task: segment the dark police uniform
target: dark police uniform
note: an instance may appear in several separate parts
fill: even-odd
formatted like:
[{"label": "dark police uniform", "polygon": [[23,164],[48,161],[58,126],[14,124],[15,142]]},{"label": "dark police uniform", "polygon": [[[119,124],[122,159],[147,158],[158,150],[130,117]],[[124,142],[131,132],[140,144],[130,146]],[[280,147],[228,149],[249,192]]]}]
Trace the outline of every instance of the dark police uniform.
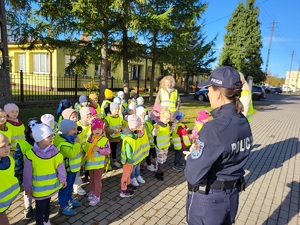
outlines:
[{"label": "dark police uniform", "polygon": [[247,119],[241,114],[237,114],[235,107],[235,103],[224,104],[221,108],[214,109],[211,113],[214,119],[204,124],[199,133],[199,148],[192,151],[187,160],[185,171],[185,176],[188,182],[188,192],[186,209],[187,213],[187,223],[195,225],[205,224],[209,225],[220,224],[233,224],[238,208],[238,193],[243,187],[244,183],[243,179],[244,171],[243,167],[247,160],[251,150],[253,140],[251,130]]}]

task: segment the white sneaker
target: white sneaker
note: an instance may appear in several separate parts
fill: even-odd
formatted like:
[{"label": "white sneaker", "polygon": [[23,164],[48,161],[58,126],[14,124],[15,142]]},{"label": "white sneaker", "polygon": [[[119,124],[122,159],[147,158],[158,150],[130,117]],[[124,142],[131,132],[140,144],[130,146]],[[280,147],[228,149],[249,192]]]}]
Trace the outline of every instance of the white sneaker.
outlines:
[{"label": "white sneaker", "polygon": [[122,167],[120,163],[116,161],[112,163],[114,164],[113,165],[118,168],[121,168]]},{"label": "white sneaker", "polygon": [[47,221],[49,222],[43,222],[44,225],[51,225],[50,220]]},{"label": "white sneaker", "polygon": [[156,169],[152,163],[149,167],[148,165],[147,168],[149,171],[154,172],[156,171]]},{"label": "white sneaker", "polygon": [[140,176],[139,175],[136,179],[138,182],[143,184],[147,182]]},{"label": "white sneaker", "polygon": [[99,198],[95,196],[93,196],[93,198],[89,203],[90,206],[93,206],[98,205],[96,204],[100,202],[100,198]]},{"label": "white sneaker", "polygon": [[136,178],[132,178],[134,179],[131,179],[131,184],[134,186],[139,186],[139,183],[138,183]]},{"label": "white sneaker", "polygon": [[93,200],[94,196],[95,196],[93,192],[89,192],[91,193],[88,193],[88,201],[89,201]]},{"label": "white sneaker", "polygon": [[73,189],[74,193],[78,194],[79,195],[85,195],[86,193],[86,191],[79,186],[76,185],[76,187],[74,184]]}]

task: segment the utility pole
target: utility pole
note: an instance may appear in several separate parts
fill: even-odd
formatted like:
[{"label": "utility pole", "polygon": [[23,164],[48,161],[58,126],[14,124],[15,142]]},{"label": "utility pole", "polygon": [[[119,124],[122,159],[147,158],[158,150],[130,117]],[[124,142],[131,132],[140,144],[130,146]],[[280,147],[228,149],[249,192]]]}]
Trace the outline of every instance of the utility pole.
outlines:
[{"label": "utility pole", "polygon": [[269,45],[267,58],[266,63],[265,74],[267,77],[268,67],[270,54],[272,42],[273,35],[275,26],[275,22],[273,19],[272,25],[270,37],[270,40]]},{"label": "utility pole", "polygon": [[9,63],[8,50],[7,31],[6,24],[5,7],[4,0],[0,0],[0,52],[0,81],[1,79],[0,88],[0,106],[1,108],[4,104],[12,101],[11,89],[9,71]]},{"label": "utility pole", "polygon": [[291,74],[292,66],[294,56],[294,52],[293,50],[292,55],[291,63],[290,67],[288,80],[288,84],[287,91],[286,91],[287,93],[290,85]]}]

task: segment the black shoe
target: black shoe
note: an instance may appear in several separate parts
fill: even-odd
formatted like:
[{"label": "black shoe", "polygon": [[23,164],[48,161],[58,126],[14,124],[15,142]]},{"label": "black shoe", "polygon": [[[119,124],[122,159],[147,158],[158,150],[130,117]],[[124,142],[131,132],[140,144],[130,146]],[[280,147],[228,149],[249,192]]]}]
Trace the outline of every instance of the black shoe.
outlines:
[{"label": "black shoe", "polygon": [[24,210],[25,219],[27,220],[29,220],[33,219],[34,216],[32,207],[31,206],[27,208]]},{"label": "black shoe", "polygon": [[137,191],[138,187],[130,184],[128,186],[127,184],[127,189],[131,191]]},{"label": "black shoe", "polygon": [[182,171],[185,169],[179,166],[181,165],[174,165],[172,168],[176,171]]},{"label": "black shoe", "polygon": [[161,176],[164,176],[164,174],[165,173],[161,172]]},{"label": "black shoe", "polygon": [[155,173],[155,178],[160,181],[163,181],[164,180],[163,175],[162,173]]}]

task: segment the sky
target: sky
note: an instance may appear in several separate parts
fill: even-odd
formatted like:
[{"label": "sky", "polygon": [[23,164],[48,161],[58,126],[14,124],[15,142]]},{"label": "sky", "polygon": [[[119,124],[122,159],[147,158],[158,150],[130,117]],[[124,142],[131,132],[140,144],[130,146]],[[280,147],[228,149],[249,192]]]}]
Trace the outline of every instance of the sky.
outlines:
[{"label": "sky", "polygon": [[[261,56],[264,63],[261,68],[265,73],[268,54],[268,50],[270,45],[270,41],[272,22],[275,21],[273,36],[271,44],[268,68],[272,75],[275,75],[281,78],[285,78],[286,72],[290,70],[294,71],[298,71],[300,67],[300,17],[299,19],[300,4],[300,0],[287,0],[283,1],[279,0],[256,0],[256,6],[260,8],[259,21],[261,24],[261,32],[263,48],[261,50]],[[240,1],[247,2],[242,0],[206,0],[208,6],[202,17],[205,21],[205,25],[203,29],[207,36],[207,41],[212,40],[217,34],[216,49],[216,55],[218,59],[223,45],[223,36],[226,31],[225,28],[232,14]],[[213,67],[217,67],[217,62],[213,66]],[[294,56],[292,56],[294,51]]]}]

